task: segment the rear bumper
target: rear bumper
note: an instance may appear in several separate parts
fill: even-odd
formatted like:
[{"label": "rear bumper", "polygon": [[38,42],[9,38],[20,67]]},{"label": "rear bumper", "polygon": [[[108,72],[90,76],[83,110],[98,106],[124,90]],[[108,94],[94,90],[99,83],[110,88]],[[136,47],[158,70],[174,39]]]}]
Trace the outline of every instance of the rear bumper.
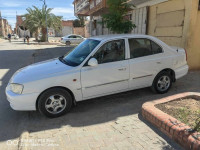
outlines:
[{"label": "rear bumper", "polygon": [[184,66],[179,68],[178,67],[175,71],[176,79],[178,79],[186,75],[187,75],[189,68],[189,66],[187,65]]}]

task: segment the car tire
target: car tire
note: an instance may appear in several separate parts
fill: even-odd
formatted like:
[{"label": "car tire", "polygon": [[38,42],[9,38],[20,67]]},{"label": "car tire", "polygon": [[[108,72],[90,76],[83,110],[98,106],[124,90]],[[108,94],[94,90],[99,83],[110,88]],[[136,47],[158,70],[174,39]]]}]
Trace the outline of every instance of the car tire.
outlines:
[{"label": "car tire", "polygon": [[50,118],[54,118],[59,117],[65,114],[70,111],[70,110],[72,106],[72,97],[69,92],[68,93],[65,89],[57,88],[53,88],[48,90],[41,95],[38,100],[38,109],[40,113]]},{"label": "car tire", "polygon": [[69,46],[71,45],[71,42],[70,41],[66,41],[66,45]]},{"label": "car tire", "polygon": [[160,94],[163,94],[168,92],[172,85],[172,78],[170,74],[170,72],[164,71],[160,73],[155,77],[155,79],[154,80],[151,88],[153,92]]}]

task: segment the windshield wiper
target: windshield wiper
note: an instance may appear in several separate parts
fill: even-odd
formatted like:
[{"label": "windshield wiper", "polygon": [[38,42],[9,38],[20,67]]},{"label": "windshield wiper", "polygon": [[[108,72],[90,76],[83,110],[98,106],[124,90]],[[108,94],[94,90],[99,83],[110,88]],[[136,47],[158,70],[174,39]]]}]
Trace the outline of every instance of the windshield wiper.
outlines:
[{"label": "windshield wiper", "polygon": [[64,56],[60,56],[62,57],[59,57],[59,60],[63,63],[67,65],[67,63],[64,59],[63,60]]}]

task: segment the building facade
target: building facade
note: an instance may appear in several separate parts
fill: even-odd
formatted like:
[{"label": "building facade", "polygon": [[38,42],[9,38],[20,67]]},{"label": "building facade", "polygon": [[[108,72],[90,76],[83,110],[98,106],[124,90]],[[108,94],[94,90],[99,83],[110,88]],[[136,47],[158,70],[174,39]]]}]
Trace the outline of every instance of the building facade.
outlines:
[{"label": "building facade", "polygon": [[1,11],[0,13],[0,36],[3,37],[7,37],[8,34],[12,34],[12,29],[11,24],[10,26],[7,20],[8,19],[3,19],[1,15]]},{"label": "building facade", "polygon": [[31,34],[29,30],[25,27],[23,23],[23,18],[24,20],[23,16],[16,16],[16,34],[21,38],[26,37],[28,35],[30,38],[31,36]]},{"label": "building facade", "polygon": [[73,20],[62,20],[61,25],[62,26],[60,30],[61,31],[56,31],[52,28],[49,28],[48,31],[50,33],[48,33],[50,37],[60,37],[65,36],[71,34],[73,34]]},{"label": "building facade", "polygon": [[[154,36],[160,39],[169,45],[181,47],[185,48],[187,50],[188,60],[189,65],[192,70],[200,69],[200,41],[200,7],[199,0],[128,0],[127,2],[134,5],[133,9],[126,15],[137,27],[130,33],[137,34],[146,34]],[[92,36],[106,34],[112,34],[112,32],[107,29],[105,25],[102,24],[102,14],[106,13],[108,8],[106,1],[108,0],[75,0],[74,5],[75,15],[80,15],[87,16],[91,19],[86,23],[86,32],[88,32],[88,36]],[[85,4],[81,7],[80,6],[81,4]]]},{"label": "building facade", "polygon": [[62,24],[62,36],[67,36],[65,35],[73,34],[73,20],[69,20],[65,21],[63,19]]}]

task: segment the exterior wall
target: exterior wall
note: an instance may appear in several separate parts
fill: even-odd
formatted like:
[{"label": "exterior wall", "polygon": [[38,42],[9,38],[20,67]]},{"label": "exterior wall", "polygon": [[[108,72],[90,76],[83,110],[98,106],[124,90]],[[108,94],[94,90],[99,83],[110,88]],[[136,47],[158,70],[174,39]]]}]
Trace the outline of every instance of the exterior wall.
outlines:
[{"label": "exterior wall", "polygon": [[5,31],[3,19],[0,19],[0,36],[6,37],[4,36],[6,36]]},{"label": "exterior wall", "polygon": [[190,67],[190,69],[200,69],[200,41],[199,43],[200,37],[200,13],[198,9],[199,0],[169,0],[171,1],[161,3],[156,5],[150,6],[149,10],[148,27],[148,34],[157,37],[163,41],[170,45],[182,47],[186,49],[187,50],[188,58],[188,63]]},{"label": "exterior wall", "polygon": [[12,29],[10,25],[9,25],[7,20],[5,19],[0,19],[0,36],[7,37],[7,36],[10,32],[10,35],[12,33]]},{"label": "exterior wall", "polygon": [[186,20],[185,13],[186,13],[184,0],[172,0],[167,2],[166,2],[151,6],[150,5],[149,12],[148,32],[149,36],[150,35],[157,37],[168,44],[177,46],[184,47],[184,37],[183,39],[184,31],[183,33],[184,27],[184,22],[186,22]]},{"label": "exterior wall", "polygon": [[24,25],[23,26],[23,21],[22,16],[16,16],[17,22],[16,23],[16,27],[17,35],[21,38],[22,38],[28,35],[30,38],[30,34],[31,35],[29,30],[23,30],[19,27],[23,27]]},{"label": "exterior wall", "polygon": [[72,20],[64,21],[63,19],[62,24],[62,31],[61,35],[64,36],[71,34],[73,34],[73,21]]},{"label": "exterior wall", "polygon": [[49,36],[52,37],[58,37],[65,36],[71,34],[73,34],[73,20],[69,20],[65,21],[67,20],[62,20],[62,29],[60,31],[56,31],[53,29],[49,29]]},{"label": "exterior wall", "polygon": [[18,36],[21,38],[26,37],[28,35],[30,38],[30,31],[28,30],[23,30],[20,28],[18,28]]},{"label": "exterior wall", "polygon": [[193,0],[191,6],[192,6],[191,9],[190,17],[191,15],[190,21],[190,25],[188,34],[188,38],[187,42],[186,49],[188,52],[188,62],[190,66],[190,69],[195,70],[199,70],[200,68],[200,10],[198,10],[198,8],[199,0]]},{"label": "exterior wall", "polygon": [[65,35],[73,34],[73,27],[68,26],[64,26],[63,28],[62,26],[62,36],[67,36]]},{"label": "exterior wall", "polygon": [[85,21],[85,38],[89,38],[90,36],[90,21]]},{"label": "exterior wall", "polygon": [[80,35],[84,37],[85,37],[85,28],[83,27],[75,27],[77,28],[73,28],[74,34]]}]

